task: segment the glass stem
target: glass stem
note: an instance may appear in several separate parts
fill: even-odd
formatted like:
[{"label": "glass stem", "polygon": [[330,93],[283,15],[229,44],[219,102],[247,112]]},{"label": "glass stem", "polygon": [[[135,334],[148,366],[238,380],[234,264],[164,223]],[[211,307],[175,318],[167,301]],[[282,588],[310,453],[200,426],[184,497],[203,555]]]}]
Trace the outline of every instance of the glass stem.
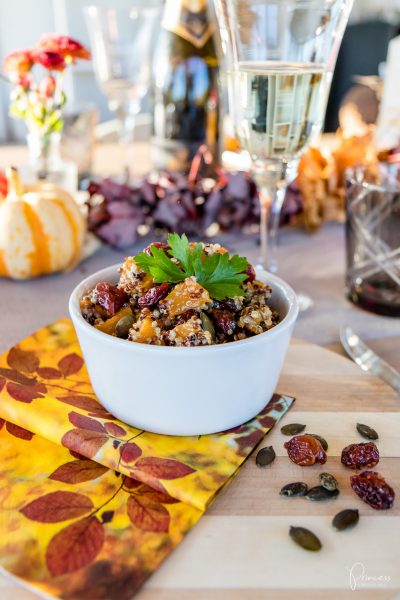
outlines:
[{"label": "glass stem", "polygon": [[269,271],[275,274],[278,270],[278,240],[280,221],[283,203],[284,202],[287,186],[285,181],[277,188],[274,201],[271,206],[271,211],[269,233]]},{"label": "glass stem", "polygon": [[131,170],[132,158],[131,154],[134,138],[135,123],[136,111],[133,111],[129,103],[119,105],[115,112],[117,118],[118,124],[119,143],[123,149],[123,183],[129,184],[131,177]]},{"label": "glass stem", "polygon": [[278,268],[277,250],[278,242],[278,235],[281,211],[285,196],[287,184],[286,178],[287,172],[287,164],[280,162],[263,162],[254,162],[252,172],[253,176],[259,188],[260,212],[260,245],[261,245],[259,262],[263,268],[272,272],[276,272]]}]

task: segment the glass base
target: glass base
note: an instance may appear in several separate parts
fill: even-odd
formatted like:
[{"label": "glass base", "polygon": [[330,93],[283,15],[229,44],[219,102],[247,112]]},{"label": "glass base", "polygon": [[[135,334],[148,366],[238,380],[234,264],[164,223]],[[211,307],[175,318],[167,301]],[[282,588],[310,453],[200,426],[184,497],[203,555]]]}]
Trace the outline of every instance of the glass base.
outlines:
[{"label": "glass base", "polygon": [[296,293],[297,298],[299,306],[299,312],[302,313],[306,312],[314,306],[314,301],[311,297],[306,294],[302,293]]}]

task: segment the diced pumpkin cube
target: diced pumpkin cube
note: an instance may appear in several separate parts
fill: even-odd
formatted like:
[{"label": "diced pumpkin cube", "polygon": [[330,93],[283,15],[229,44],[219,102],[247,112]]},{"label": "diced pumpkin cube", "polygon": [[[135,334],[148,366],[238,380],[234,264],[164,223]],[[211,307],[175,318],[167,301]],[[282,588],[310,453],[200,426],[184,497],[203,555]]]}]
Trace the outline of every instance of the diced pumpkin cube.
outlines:
[{"label": "diced pumpkin cube", "polygon": [[194,316],[190,318],[190,319],[183,323],[178,325],[168,333],[168,337],[171,342],[177,345],[205,345],[211,343],[211,333],[203,331],[202,322],[198,317]]},{"label": "diced pumpkin cube", "polygon": [[182,314],[188,310],[195,309],[193,310],[199,309],[204,305],[210,302],[210,297],[206,289],[196,282],[194,278],[191,277],[186,279],[181,283],[177,284],[173,290],[164,299],[159,302],[159,307],[164,310],[172,317]]},{"label": "diced pumpkin cube", "polygon": [[147,274],[146,274],[144,278],[138,283],[137,288],[139,291],[143,293],[147,291],[152,287],[156,284],[155,283],[154,279],[151,275]]},{"label": "diced pumpkin cube", "polygon": [[115,328],[118,321],[124,316],[131,314],[131,309],[128,305],[128,307],[123,308],[119,311],[112,317],[108,319],[102,323],[95,325],[95,328],[101,331],[110,335],[115,335]]},{"label": "diced pumpkin cube", "polygon": [[140,343],[151,343],[156,340],[157,336],[156,328],[158,328],[158,324],[157,321],[151,318],[151,311],[146,308],[141,311],[139,318],[136,323],[132,327],[129,334],[129,340]]}]

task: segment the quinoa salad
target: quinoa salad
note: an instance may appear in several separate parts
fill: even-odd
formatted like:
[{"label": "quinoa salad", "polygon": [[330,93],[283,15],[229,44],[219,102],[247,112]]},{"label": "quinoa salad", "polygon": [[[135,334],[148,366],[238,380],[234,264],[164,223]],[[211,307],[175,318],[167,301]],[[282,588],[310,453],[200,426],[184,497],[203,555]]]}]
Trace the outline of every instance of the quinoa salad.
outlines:
[{"label": "quinoa salad", "polygon": [[222,344],[248,338],[262,333],[274,327],[279,321],[279,316],[268,304],[272,289],[266,284],[257,280],[254,268],[243,257],[231,256],[220,244],[198,243],[189,243],[185,235],[169,234],[167,243],[156,242],[146,247],[143,252],[134,257],[127,257],[120,270],[120,277],[117,285],[102,280],[82,297],[80,305],[83,317],[90,325],[103,332],[132,342],[163,346],[200,346]]}]

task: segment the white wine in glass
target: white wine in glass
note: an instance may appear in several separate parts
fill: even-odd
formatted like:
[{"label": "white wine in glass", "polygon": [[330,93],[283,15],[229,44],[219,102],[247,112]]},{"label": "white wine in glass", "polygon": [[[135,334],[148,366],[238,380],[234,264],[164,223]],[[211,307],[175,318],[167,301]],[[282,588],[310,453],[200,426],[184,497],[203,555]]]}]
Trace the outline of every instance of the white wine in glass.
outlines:
[{"label": "white wine in glass", "polygon": [[260,204],[261,266],[272,271],[277,271],[277,235],[281,210],[288,182],[294,178],[298,159],[322,128],[333,71],[353,0],[214,0],[226,59],[234,78],[235,99],[229,106],[241,144],[249,153],[251,160],[251,172],[259,188]]},{"label": "white wine in glass", "polygon": [[310,144],[319,132],[324,116],[328,90],[330,85],[331,75],[322,65],[296,63],[264,62],[239,62],[238,69],[239,88],[241,95],[241,120],[238,129],[242,146],[253,156],[257,158],[290,160],[298,156],[303,149]]}]

